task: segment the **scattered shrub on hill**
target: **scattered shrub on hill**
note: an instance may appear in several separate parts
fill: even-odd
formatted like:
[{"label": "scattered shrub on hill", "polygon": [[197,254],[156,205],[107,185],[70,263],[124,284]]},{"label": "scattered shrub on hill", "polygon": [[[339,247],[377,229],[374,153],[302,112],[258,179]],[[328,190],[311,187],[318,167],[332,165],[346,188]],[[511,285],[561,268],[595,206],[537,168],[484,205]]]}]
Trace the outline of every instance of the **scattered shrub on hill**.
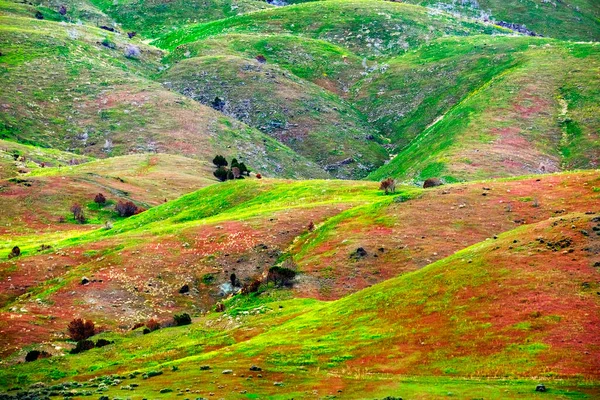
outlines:
[{"label": "scattered shrub on hill", "polygon": [[256,176],[257,179],[262,179],[262,175],[259,173],[257,173]]},{"label": "scattered shrub on hill", "polygon": [[77,203],[75,203],[71,206],[70,210],[73,214],[74,219],[80,223],[84,224],[86,220],[85,215],[83,209],[81,205]]},{"label": "scattered shrub on hill", "polygon": [[84,320],[80,318],[76,318],[70,322],[67,328],[69,336],[72,340],[77,341],[82,341],[87,339],[96,333],[94,322],[90,320]]},{"label": "scattered shrub on hill", "polygon": [[440,179],[436,178],[430,178],[426,180],[425,179],[423,186],[423,188],[429,188],[443,185],[442,181]]},{"label": "scattered shrub on hill", "polygon": [[187,325],[191,324],[191,316],[187,313],[181,313],[183,314],[178,314],[174,315],[174,321],[176,326],[180,326]]},{"label": "scattered shrub on hill", "polygon": [[94,348],[95,346],[94,342],[90,340],[80,340],[79,342],[78,340],[76,347],[71,350],[70,353],[73,354],[77,354]]},{"label": "scattered shrub on hill", "polygon": [[228,163],[224,156],[220,155],[216,155],[214,159],[213,160],[213,164],[218,167],[218,168],[227,166],[228,164]]},{"label": "scattered shrub on hill", "polygon": [[225,168],[224,167],[220,167],[215,170],[213,174],[213,175],[222,182],[226,181],[228,178],[229,171]]},{"label": "scattered shrub on hill", "polygon": [[95,196],[94,201],[95,203],[99,205],[103,205],[106,203],[106,199],[104,195],[101,193],[99,193]]},{"label": "scattered shrub on hill", "polygon": [[241,293],[244,294],[248,294],[258,292],[259,289],[262,282],[261,282],[260,278],[255,278],[250,282],[243,285]]},{"label": "scattered shrub on hill", "polygon": [[37,12],[36,10],[35,17],[37,19],[42,20],[44,19],[44,15],[38,10]]},{"label": "scattered shrub on hill", "polygon": [[116,44],[109,39],[108,38],[104,38],[102,42],[101,41],[101,45],[107,48],[112,49],[116,49]]},{"label": "scattered shrub on hill", "polygon": [[275,266],[270,268],[267,277],[267,282],[272,282],[276,285],[281,286],[285,286],[289,287],[293,285],[293,281],[296,275],[296,272],[290,269],[283,267]]},{"label": "scattered shrub on hill", "polygon": [[256,58],[257,61],[262,64],[267,62],[265,61],[267,61],[265,56],[261,55],[257,55]]},{"label": "scattered shrub on hill", "polygon": [[392,178],[388,178],[381,181],[379,189],[384,191],[385,193],[386,194],[395,192],[396,184],[395,180]]},{"label": "scattered shrub on hill", "polygon": [[218,302],[215,308],[216,313],[217,312],[223,312],[225,311],[225,307],[224,303]]},{"label": "scattered shrub on hill", "polygon": [[67,9],[66,5],[63,4],[62,6],[61,4],[58,10],[59,14],[63,15],[63,16],[67,14]]},{"label": "scattered shrub on hill", "polygon": [[38,360],[38,359],[47,358],[52,357],[50,356],[52,355],[45,351],[34,350],[30,350],[26,355],[25,360],[26,362],[30,362]]},{"label": "scattered shrub on hill", "polygon": [[133,202],[129,201],[126,202],[120,201],[115,205],[115,210],[118,214],[119,216],[124,217],[128,217],[132,216],[141,212],[140,210]]},{"label": "scattered shrub on hill", "polygon": [[132,331],[140,328],[144,326],[145,324],[141,322],[136,322],[138,323],[135,323],[131,329]]},{"label": "scattered shrub on hill", "polygon": [[241,286],[240,285],[240,283],[235,273],[232,273],[230,276],[230,282],[233,288]]},{"label": "scattered shrub on hill", "polygon": [[14,246],[8,256],[9,260],[10,259],[20,256],[21,252],[20,248],[18,246]]},{"label": "scattered shrub on hill", "polygon": [[127,45],[124,51],[124,53],[127,58],[136,59],[140,57],[141,56],[141,52],[138,46],[132,45]]},{"label": "scattered shrub on hill", "polygon": [[315,228],[315,225],[313,221],[310,221],[308,225],[308,230],[309,232],[313,232]]},{"label": "scattered shrub on hill", "polygon": [[131,32],[127,32],[128,38],[130,38],[130,39],[136,36],[137,34],[137,32],[135,31],[129,31]]},{"label": "scattered shrub on hill", "polygon": [[159,322],[154,319],[151,319],[146,322],[146,328],[151,332],[158,330],[161,327]]},{"label": "scattered shrub on hill", "polygon": [[115,342],[104,339],[99,339],[94,346],[98,348],[106,346],[114,343]]}]

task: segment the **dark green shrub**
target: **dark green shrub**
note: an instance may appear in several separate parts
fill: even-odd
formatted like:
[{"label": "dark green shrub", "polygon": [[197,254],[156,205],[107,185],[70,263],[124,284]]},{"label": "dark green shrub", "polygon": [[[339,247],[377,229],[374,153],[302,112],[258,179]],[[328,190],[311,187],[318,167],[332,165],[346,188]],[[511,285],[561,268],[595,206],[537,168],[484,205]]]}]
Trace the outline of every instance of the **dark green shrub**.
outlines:
[{"label": "dark green shrub", "polygon": [[187,313],[181,313],[183,314],[178,314],[174,315],[174,321],[176,326],[180,326],[187,325],[191,324],[191,316]]}]

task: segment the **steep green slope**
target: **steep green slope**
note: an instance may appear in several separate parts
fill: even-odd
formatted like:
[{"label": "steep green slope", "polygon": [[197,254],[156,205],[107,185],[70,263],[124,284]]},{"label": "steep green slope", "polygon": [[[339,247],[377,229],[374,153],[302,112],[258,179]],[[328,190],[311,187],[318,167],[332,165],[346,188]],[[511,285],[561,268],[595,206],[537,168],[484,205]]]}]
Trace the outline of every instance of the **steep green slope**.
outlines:
[{"label": "steep green slope", "polygon": [[295,35],[269,34],[225,34],[181,45],[166,56],[165,62],[169,64],[193,57],[233,55],[248,58],[265,57],[266,63],[275,64],[301,78],[305,79],[341,96],[347,96],[351,85],[369,71],[369,67],[363,65],[362,59],[346,49],[323,40],[307,38]]},{"label": "steep green slope", "polygon": [[[582,168],[597,168],[600,163],[598,98],[600,54],[598,44],[569,44],[558,42],[530,42],[516,41],[516,46],[510,41],[499,39],[486,43],[499,49],[501,54],[488,53],[487,46],[460,44],[472,54],[465,58],[465,71],[454,78],[454,72],[446,72],[447,65],[464,65],[455,60],[452,53],[437,52],[436,48],[425,48],[413,58],[408,54],[406,64],[402,60],[392,63],[390,77],[384,76],[373,85],[362,87],[376,99],[375,91],[380,90],[382,99],[377,101],[373,110],[375,119],[379,118],[402,143],[414,138],[392,161],[371,175],[374,180],[393,175],[403,180],[421,181],[431,177],[442,177],[449,181],[477,179]],[[417,136],[409,123],[395,117],[395,110],[403,109],[393,105],[393,99],[400,97],[408,99],[422,109],[408,116],[415,119],[417,127],[425,127]],[[406,72],[407,65],[418,72],[424,70],[427,84],[433,80],[437,84],[423,94],[415,91],[410,81],[399,81],[394,78]],[[434,57],[433,64],[425,68],[419,64],[422,57]],[[501,50],[506,44],[510,50],[507,55]],[[492,65],[482,70],[478,67],[483,63]],[[364,107],[370,107],[367,96],[363,103]],[[426,111],[429,106],[438,111],[431,113]],[[497,73],[488,76],[488,68]],[[397,133],[409,133],[405,139]],[[436,90],[449,88],[442,94]],[[441,116],[433,120],[434,115]]]},{"label": "steep green slope", "polygon": [[122,25],[124,29],[135,31],[148,38],[152,38],[188,24],[211,21],[272,7],[267,2],[256,0],[187,0],[165,1],[133,0],[127,0],[116,2],[105,0],[90,0],[93,4]]},{"label": "steep green slope", "polygon": [[332,94],[273,65],[234,56],[207,56],[183,60],[162,74],[159,79],[165,85],[205,105],[210,106],[266,133],[314,162],[337,178],[360,178],[382,165],[388,154],[377,141],[378,133],[363,121],[363,117],[348,104]]},{"label": "steep green slope", "polygon": [[427,9],[404,4],[380,1],[362,0],[331,0],[265,10],[204,24],[192,25],[174,31],[153,42],[156,46],[173,51],[179,45],[226,33],[294,34],[315,39],[321,39],[346,48],[361,56],[379,56],[400,54],[434,38],[446,35],[462,36],[480,33],[505,33],[511,31],[442,13],[432,13]]}]

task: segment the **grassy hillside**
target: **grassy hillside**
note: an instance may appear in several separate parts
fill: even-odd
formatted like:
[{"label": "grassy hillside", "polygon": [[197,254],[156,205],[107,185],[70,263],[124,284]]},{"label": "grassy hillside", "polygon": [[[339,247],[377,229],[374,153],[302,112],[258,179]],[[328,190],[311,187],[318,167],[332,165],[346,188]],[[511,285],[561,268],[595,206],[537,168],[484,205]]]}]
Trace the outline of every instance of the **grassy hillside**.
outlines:
[{"label": "grassy hillside", "polygon": [[307,80],[341,96],[347,95],[353,82],[361,78],[363,74],[369,71],[369,66],[362,66],[362,59],[348,50],[344,48],[323,40],[300,37],[295,35],[267,34],[254,35],[250,34],[227,34],[213,37],[202,40],[181,45],[167,55],[165,62],[169,64],[178,62],[191,57],[216,56],[241,56],[245,58],[255,58],[260,55],[264,56],[267,64],[275,64],[301,78]]},{"label": "grassy hillside", "polygon": [[[598,256],[588,250],[597,246],[598,236],[581,234],[599,223],[595,215],[569,214],[532,225],[522,227],[466,249],[415,272],[392,279],[335,302],[318,304],[311,300],[288,300],[271,293],[231,300],[225,313],[211,313],[198,319],[191,327],[168,328],[143,336],[137,331],[123,336],[107,333],[102,336],[116,340],[115,344],[81,354],[36,362],[36,370],[26,363],[5,368],[1,378],[5,385],[28,385],[48,375],[63,380],[76,376],[82,383],[71,387],[76,393],[93,392],[111,395],[123,394],[121,386],[133,387],[133,395],[167,398],[171,395],[165,388],[178,392],[190,388],[205,396],[211,393],[222,396],[244,393],[279,398],[291,395],[301,398],[314,395],[313,390],[322,395],[342,394],[351,398],[418,394],[423,398],[437,398],[450,390],[460,398],[477,393],[488,398],[532,398],[535,382],[486,380],[484,386],[476,378],[536,377],[536,382],[544,381],[550,390],[544,397],[558,398],[569,395],[584,398],[598,394],[596,386],[553,380],[558,377],[598,377],[597,333],[591,328],[599,323],[600,307],[592,264]],[[142,379],[141,372],[162,371],[162,375]],[[96,383],[106,382],[106,390],[85,381],[98,376]],[[401,379],[407,371],[424,378]],[[248,367],[254,364],[262,366],[260,372],[249,372]],[[200,370],[199,365],[209,365],[210,371]],[[220,375],[224,369],[232,369],[232,374]],[[123,353],[128,353],[128,364],[123,363]],[[549,260],[565,259],[559,265]],[[62,385],[49,390],[65,390]],[[110,386],[117,378],[120,383]]]},{"label": "grassy hillside", "polygon": [[[120,155],[136,152],[159,152],[176,153],[208,160],[219,154],[243,159],[252,168],[268,176],[309,177],[322,177],[327,176],[320,168],[270,137],[204,106],[169,91],[145,77],[158,69],[161,52],[136,41],[131,42],[118,35],[95,28],[76,25],[60,25],[51,21],[12,17],[3,17],[1,71],[5,89],[0,97],[5,106],[0,114],[0,137],[29,144],[65,150],[101,157]],[[126,57],[127,46],[136,46],[142,51],[139,57]]]},{"label": "grassy hillside", "polygon": [[167,86],[203,104],[216,108],[224,113],[260,130],[278,140],[338,178],[360,178],[382,165],[388,154],[377,141],[378,133],[363,121],[363,117],[348,104],[319,87],[301,79],[271,64],[263,64],[256,60],[230,56],[207,56],[183,60],[162,74],[159,79]]},{"label": "grassy hillside", "polygon": [[[567,40],[598,41],[600,37],[600,7],[594,0],[546,1],[539,2],[531,0],[469,0],[465,1],[447,0],[407,0],[403,3],[414,4],[449,13],[492,23],[499,23],[503,22],[520,25],[532,32],[539,35]],[[288,4],[296,4],[310,2],[317,0],[289,0]]]},{"label": "grassy hillside", "polygon": [[400,54],[436,37],[447,35],[463,36],[480,33],[505,33],[510,31],[501,28],[472,21],[442,13],[434,14],[423,8],[399,3],[365,0],[331,0],[270,9],[208,23],[188,26],[172,32],[153,42],[158,47],[171,50],[182,44],[192,42],[225,33],[294,34],[305,37],[325,40],[354,52],[359,55],[368,57]]},{"label": "grassy hillside", "polygon": [[[399,153],[391,162],[371,175],[374,180],[393,175],[403,180],[421,181],[431,177],[442,177],[448,181],[480,179],[583,168],[597,168],[600,162],[599,133],[600,121],[597,110],[599,54],[597,44],[566,44],[558,42],[533,42],[498,39],[489,42],[485,38],[468,45],[463,41],[458,48],[464,48],[470,55],[460,60],[467,69],[458,75],[446,71],[449,65],[458,64],[454,58],[456,46],[451,45],[452,51],[445,53],[444,46],[427,48],[393,62],[390,74],[364,84],[363,91],[371,95],[360,100],[367,111],[400,141]],[[415,90],[414,79],[398,80],[394,78],[406,71],[412,76],[426,69],[421,79],[432,89],[425,91]],[[432,56],[436,61],[424,68],[421,63]],[[413,104],[412,109],[397,101],[398,97]],[[488,46],[492,48],[493,55],[486,55]],[[506,45],[509,50],[503,56],[503,49]],[[406,119],[397,117],[406,113]],[[489,62],[490,67],[481,67]]]},{"label": "grassy hillside", "polygon": [[[4,277],[10,276],[11,280],[0,281],[3,309],[1,320],[8,321],[19,315],[19,324],[1,325],[7,340],[2,352],[7,355],[17,348],[62,330],[68,321],[64,313],[82,313],[109,327],[126,326],[156,316],[166,318],[176,310],[205,311],[224,296],[220,286],[228,281],[233,272],[243,284],[259,278],[275,265],[291,268],[300,274],[293,288],[294,295],[326,299],[336,299],[403,273],[413,271],[491,236],[524,224],[571,212],[595,211],[600,183],[597,171],[498,182],[482,190],[482,184],[458,185],[423,191],[408,187],[401,188],[396,196],[384,196],[371,182],[249,180],[213,185],[127,219],[114,218],[114,227],[85,233],[74,231],[59,237],[49,231],[44,235],[6,235],[0,251],[6,253],[17,244],[25,256],[1,262]],[[195,290],[184,297],[177,292],[185,283]],[[33,321],[48,315],[53,315],[51,322],[31,326]],[[81,276],[103,281],[84,286],[80,284]],[[112,304],[129,304],[126,313]],[[21,333],[24,328],[36,333],[24,338]],[[39,252],[41,244],[53,246],[50,250]],[[48,271],[42,275],[34,274],[41,268]],[[316,228],[308,229],[312,221]],[[361,247],[365,254],[356,253]],[[40,299],[40,305],[31,299]]]}]

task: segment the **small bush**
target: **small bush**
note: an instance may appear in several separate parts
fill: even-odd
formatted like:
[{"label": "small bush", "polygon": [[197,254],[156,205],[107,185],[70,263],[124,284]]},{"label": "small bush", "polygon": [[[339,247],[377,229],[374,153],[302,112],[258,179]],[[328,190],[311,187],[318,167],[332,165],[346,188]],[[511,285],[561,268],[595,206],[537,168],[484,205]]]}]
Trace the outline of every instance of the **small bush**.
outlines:
[{"label": "small bush", "polygon": [[381,181],[379,189],[384,191],[386,195],[387,194],[390,193],[394,193],[396,188],[396,183],[394,179],[392,178],[388,178]]},{"label": "small bush", "polygon": [[242,288],[242,294],[248,294],[258,292],[259,289],[261,284],[262,283],[260,279],[256,278],[249,283],[245,283]]},{"label": "small bush", "polygon": [[176,326],[180,326],[187,325],[191,324],[191,316],[187,313],[181,313],[183,314],[178,314],[174,315],[174,321]]},{"label": "small bush", "polygon": [[116,49],[116,44],[109,39],[108,38],[104,38],[102,42],[101,41],[102,46],[103,46],[110,49]]},{"label": "small bush", "polygon": [[160,329],[160,323],[154,319],[151,319],[146,322],[146,326],[150,331],[151,332]]},{"label": "small bush", "polygon": [[267,282],[272,282],[280,286],[292,286],[294,279],[296,275],[296,272],[290,269],[283,267],[275,266],[270,268],[267,277]]},{"label": "small bush", "polygon": [[18,246],[14,246],[8,256],[9,260],[10,259],[20,256],[21,252],[20,248]]},{"label": "small bush", "polygon": [[115,205],[115,210],[118,214],[119,216],[124,217],[129,217],[139,213],[141,211],[140,210],[133,202],[129,201],[126,202],[120,201]]},{"label": "small bush", "polygon": [[82,341],[78,341],[76,347],[69,352],[72,354],[77,354],[94,348],[95,346],[94,342],[90,340],[80,340]]},{"label": "small bush", "polygon": [[47,358],[52,357],[50,356],[52,355],[45,351],[34,350],[30,350],[26,355],[25,360],[26,362],[30,362],[38,360],[38,359]]},{"label": "small bush", "polygon": [[257,173],[256,176],[257,179],[262,179],[262,175],[259,173]]},{"label": "small bush", "polygon": [[224,303],[218,302],[215,308],[216,313],[217,312],[223,312],[225,311],[225,307]]},{"label": "small bush", "polygon": [[95,196],[94,201],[95,203],[101,206],[105,204],[106,203],[106,199],[104,195],[101,193],[99,193]]},{"label": "small bush", "polygon": [[67,328],[68,330],[69,337],[73,340],[78,342],[87,339],[95,334],[95,326],[92,320],[88,320],[84,321],[84,320],[80,318],[76,318],[70,322]]},{"label": "small bush", "polygon": [[94,346],[98,348],[106,346],[114,343],[115,342],[104,339],[99,339]]},{"label": "small bush", "polygon": [[85,216],[82,206],[78,203],[75,203],[71,206],[70,211],[72,212],[74,219],[80,223],[84,223],[86,219]]},{"label": "small bush", "polygon": [[443,185],[442,181],[440,179],[436,178],[430,178],[426,180],[425,179],[423,186],[423,188],[430,188]]},{"label": "small bush", "polygon": [[141,52],[138,46],[132,45],[127,45],[124,51],[125,56],[128,58],[136,59],[140,57],[141,56]]},{"label": "small bush", "polygon": [[315,228],[315,225],[313,221],[310,221],[308,225],[308,228],[309,232],[313,232]]},{"label": "small bush", "polygon": [[67,14],[67,9],[66,5],[60,5],[58,12],[63,16]]}]

